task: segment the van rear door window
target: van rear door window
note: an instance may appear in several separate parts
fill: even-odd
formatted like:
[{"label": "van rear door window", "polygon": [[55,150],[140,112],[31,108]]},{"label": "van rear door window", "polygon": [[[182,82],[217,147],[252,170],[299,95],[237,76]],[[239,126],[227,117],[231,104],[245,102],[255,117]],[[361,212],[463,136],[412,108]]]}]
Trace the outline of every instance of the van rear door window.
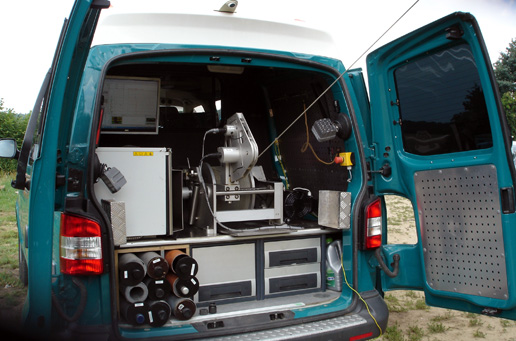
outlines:
[{"label": "van rear door window", "polygon": [[400,109],[401,127],[403,139],[403,147],[406,152],[418,155],[433,155],[489,148],[492,146],[492,137],[486,105],[480,80],[471,50],[467,44],[453,46],[410,62],[396,69],[394,73]]}]

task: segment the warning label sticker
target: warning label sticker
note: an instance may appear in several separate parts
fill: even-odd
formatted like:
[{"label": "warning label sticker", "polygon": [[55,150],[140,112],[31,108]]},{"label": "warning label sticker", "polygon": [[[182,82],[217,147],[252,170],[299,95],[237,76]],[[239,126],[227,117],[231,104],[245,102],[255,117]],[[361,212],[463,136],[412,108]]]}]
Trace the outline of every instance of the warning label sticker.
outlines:
[{"label": "warning label sticker", "polygon": [[133,152],[133,156],[153,156],[153,152],[148,151],[146,152],[142,152],[144,151],[136,152],[137,151]]}]

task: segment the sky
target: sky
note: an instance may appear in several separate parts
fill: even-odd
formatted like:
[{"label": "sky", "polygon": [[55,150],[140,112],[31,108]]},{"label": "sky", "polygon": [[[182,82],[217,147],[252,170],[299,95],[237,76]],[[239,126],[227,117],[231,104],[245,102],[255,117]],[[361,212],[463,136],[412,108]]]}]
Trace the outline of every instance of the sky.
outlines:
[{"label": "sky", "polygon": [[[0,8],[0,96],[4,101],[4,107],[13,109],[18,113],[27,113],[32,109],[45,74],[51,63],[63,21],[70,13],[74,0],[61,0],[43,1],[39,0],[9,1],[1,0]],[[294,18],[332,32],[339,47],[339,57],[346,67],[350,67],[406,10],[414,4],[416,0],[379,0],[359,1],[329,0],[240,0],[236,12],[266,18],[290,19]],[[416,4],[371,50],[371,51],[409,32],[455,11],[470,12],[477,18],[493,64],[516,36],[516,0],[419,0]],[[204,6],[211,9],[218,9],[226,0],[168,0],[179,7],[192,6]],[[353,67],[364,67],[364,59],[360,59]],[[143,6],[146,2],[136,1]]]}]

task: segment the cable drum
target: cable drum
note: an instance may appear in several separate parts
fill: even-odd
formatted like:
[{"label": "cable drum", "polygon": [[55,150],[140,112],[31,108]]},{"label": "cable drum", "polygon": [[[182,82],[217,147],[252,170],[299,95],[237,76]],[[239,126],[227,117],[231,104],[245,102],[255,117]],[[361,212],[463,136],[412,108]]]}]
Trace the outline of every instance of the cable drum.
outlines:
[{"label": "cable drum", "polygon": [[181,278],[174,274],[170,273],[166,275],[166,279],[170,284],[172,288],[172,292],[175,296],[180,297],[191,297],[195,295],[199,289],[199,282],[196,277],[190,277],[186,279],[185,278]]},{"label": "cable drum", "polygon": [[170,283],[165,279],[156,280],[148,277],[143,282],[148,289],[148,298],[151,300],[163,300],[167,298],[170,294],[172,290]]},{"label": "cable drum", "polygon": [[192,277],[196,275],[198,271],[198,265],[196,261],[191,257],[180,250],[172,250],[165,253],[165,258],[169,264],[171,271],[181,278],[185,278]]},{"label": "cable drum", "polygon": [[193,317],[196,311],[196,305],[191,299],[187,298],[183,298],[172,296],[170,296],[167,301],[172,309],[172,314],[179,320],[187,320]]},{"label": "cable drum", "polygon": [[148,307],[147,303],[143,302],[134,303],[130,303],[124,300],[121,300],[120,305],[120,313],[125,320],[129,323],[133,325],[140,325],[148,323]]},{"label": "cable drum", "polygon": [[131,286],[135,285],[139,283],[143,280],[145,276],[147,271],[147,267],[143,260],[142,260],[133,253],[124,253],[119,258],[119,277],[120,285],[127,286]]},{"label": "cable drum", "polygon": [[160,327],[164,325],[169,319],[171,315],[171,307],[166,301],[162,300],[152,301],[148,302],[149,309],[148,313],[149,325],[153,327]]},{"label": "cable drum", "polygon": [[147,268],[147,275],[154,279],[164,279],[168,271],[169,266],[166,260],[157,253],[155,252],[146,252],[139,255],[139,258],[146,264]]},{"label": "cable drum", "polygon": [[133,303],[142,302],[146,300],[148,296],[148,289],[146,285],[141,282],[134,286],[120,286],[120,291],[123,296],[129,303]]}]

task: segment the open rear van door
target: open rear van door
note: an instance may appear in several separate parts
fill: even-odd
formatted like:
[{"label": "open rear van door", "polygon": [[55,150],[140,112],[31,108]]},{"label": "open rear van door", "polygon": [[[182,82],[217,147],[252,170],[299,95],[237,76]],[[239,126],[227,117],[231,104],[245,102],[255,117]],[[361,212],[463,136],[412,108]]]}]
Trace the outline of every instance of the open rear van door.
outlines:
[{"label": "open rear van door", "polygon": [[[373,156],[370,161],[376,195],[394,194],[409,198],[414,208],[418,240],[416,245],[387,244],[386,239],[381,251],[388,265],[392,263],[394,254],[400,255],[400,273],[392,279],[382,272],[382,284],[385,290],[402,289],[423,290],[429,305],[492,315],[514,319],[516,302],[516,268],[514,264],[516,248],[512,246],[516,236],[516,221],[514,195],[514,166],[510,150],[511,138],[492,69],[478,25],[474,17],[466,13],[454,13],[407,35],[371,53],[367,59],[371,99]],[[388,236],[388,226],[383,235]]]}]

